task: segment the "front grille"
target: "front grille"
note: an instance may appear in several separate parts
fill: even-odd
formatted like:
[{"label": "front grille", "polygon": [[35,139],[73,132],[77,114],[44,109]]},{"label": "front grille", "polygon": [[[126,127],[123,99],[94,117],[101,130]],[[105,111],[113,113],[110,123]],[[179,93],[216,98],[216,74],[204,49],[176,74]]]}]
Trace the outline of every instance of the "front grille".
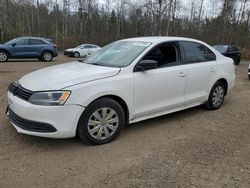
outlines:
[{"label": "front grille", "polygon": [[14,123],[14,125],[15,125],[24,130],[35,132],[46,133],[50,133],[58,131],[51,125],[46,123],[37,122],[28,120],[22,118],[16,114],[9,108],[8,107],[7,113],[10,120],[10,121]]},{"label": "front grille", "polygon": [[28,101],[31,96],[34,92],[26,89],[22,87],[22,86],[15,82],[13,82],[9,85],[8,89],[10,93],[11,92],[14,95],[24,100]]}]

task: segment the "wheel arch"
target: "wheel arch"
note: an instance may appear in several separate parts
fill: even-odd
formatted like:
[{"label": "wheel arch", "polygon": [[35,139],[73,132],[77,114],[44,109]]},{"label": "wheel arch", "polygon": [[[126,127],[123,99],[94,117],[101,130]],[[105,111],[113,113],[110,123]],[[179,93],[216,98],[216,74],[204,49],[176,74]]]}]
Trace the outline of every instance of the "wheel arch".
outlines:
[{"label": "wheel arch", "polygon": [[217,81],[221,82],[225,87],[225,92],[226,90],[225,97],[227,95],[228,89],[228,83],[226,79],[225,78],[221,78],[216,81],[219,82]]},{"label": "wheel arch", "polygon": [[42,56],[45,52],[50,52],[54,58],[54,54],[55,55],[53,51],[49,49],[44,49],[41,54],[41,58]]},{"label": "wheel arch", "polygon": [[110,94],[106,95],[104,95],[93,100],[90,104],[97,100],[101,99],[102,98],[108,98],[112,99],[120,104],[124,111],[125,117],[125,124],[128,124],[129,122],[129,109],[127,104],[124,99],[123,99],[120,97],[116,95]]},{"label": "wheel arch", "polygon": [[11,56],[10,52],[6,49],[2,48],[0,48],[0,51],[2,51],[6,52],[9,58],[11,57]]}]

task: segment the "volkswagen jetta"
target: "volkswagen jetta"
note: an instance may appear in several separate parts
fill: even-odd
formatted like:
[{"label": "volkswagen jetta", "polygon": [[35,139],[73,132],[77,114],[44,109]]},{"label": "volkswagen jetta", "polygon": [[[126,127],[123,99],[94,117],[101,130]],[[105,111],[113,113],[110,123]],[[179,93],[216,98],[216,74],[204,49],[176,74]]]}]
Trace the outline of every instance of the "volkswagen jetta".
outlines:
[{"label": "volkswagen jetta", "polygon": [[28,74],[10,85],[8,91],[8,103],[7,114],[11,122],[18,132],[36,136],[56,138],[65,138],[74,137],[77,133],[84,142],[92,144],[104,144],[115,139],[126,124],[133,123],[204,104],[210,110],[217,110],[222,104],[225,97],[234,84],[235,76],[233,60],[222,55],[206,43],[192,39],[172,37],[144,37],[121,40],[111,43],[92,55],[83,62],[75,62],[48,67]]}]

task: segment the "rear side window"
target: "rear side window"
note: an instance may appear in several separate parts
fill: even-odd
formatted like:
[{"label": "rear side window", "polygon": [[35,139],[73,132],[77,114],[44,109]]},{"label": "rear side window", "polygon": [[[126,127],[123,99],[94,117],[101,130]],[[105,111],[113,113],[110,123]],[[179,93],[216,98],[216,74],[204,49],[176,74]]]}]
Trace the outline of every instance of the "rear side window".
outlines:
[{"label": "rear side window", "polygon": [[210,61],[214,61],[216,60],[216,56],[215,55],[210,49],[203,45],[195,42],[191,42],[183,41],[182,43],[185,51],[186,57],[186,62],[189,63],[197,63]]},{"label": "rear side window", "polygon": [[41,45],[46,44],[46,42],[42,40],[36,39],[29,39],[29,45]]}]

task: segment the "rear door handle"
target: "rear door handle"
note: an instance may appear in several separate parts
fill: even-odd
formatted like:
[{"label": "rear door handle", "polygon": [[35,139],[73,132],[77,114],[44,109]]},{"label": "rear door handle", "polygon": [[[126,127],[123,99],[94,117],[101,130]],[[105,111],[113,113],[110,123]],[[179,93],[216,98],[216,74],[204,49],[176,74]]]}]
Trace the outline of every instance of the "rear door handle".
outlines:
[{"label": "rear door handle", "polygon": [[181,77],[185,77],[187,74],[184,72],[179,72],[179,75],[177,76]]}]

